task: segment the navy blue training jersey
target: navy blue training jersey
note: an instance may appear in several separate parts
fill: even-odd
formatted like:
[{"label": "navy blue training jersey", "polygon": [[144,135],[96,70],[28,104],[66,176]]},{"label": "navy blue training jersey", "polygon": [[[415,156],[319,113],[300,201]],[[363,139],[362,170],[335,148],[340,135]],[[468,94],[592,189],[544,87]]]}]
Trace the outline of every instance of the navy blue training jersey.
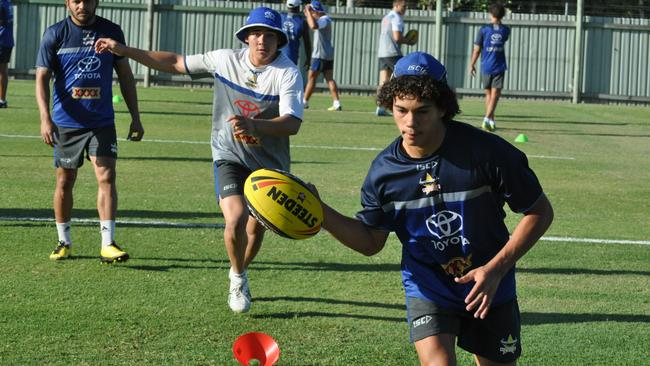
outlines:
[{"label": "navy blue training jersey", "polygon": [[300,41],[301,43],[305,25],[305,20],[300,14],[288,13],[281,13],[283,28],[288,38],[288,44],[280,50],[284,54],[297,65],[299,57]]},{"label": "navy blue training jersey", "polygon": [[495,75],[507,71],[507,65],[505,53],[505,43],[509,40],[510,28],[502,24],[486,24],[479,29],[474,44],[481,47],[481,74]]},{"label": "navy blue training jersey", "polygon": [[[453,279],[485,264],[497,254],[509,239],[509,233],[504,221],[506,215],[503,207],[506,202],[512,211],[522,213],[530,209],[543,193],[537,177],[529,167],[526,155],[501,138],[463,123],[453,121],[447,124],[447,131],[441,147],[432,156],[421,159],[410,158],[402,149],[402,137],[398,138],[377,156],[371,165],[361,191],[362,209],[356,217],[372,228],[396,233],[403,247],[402,260],[402,276],[406,295],[426,299],[442,306],[463,309],[465,305],[464,300],[474,284],[456,284]],[[514,267],[502,280],[493,300],[494,306],[516,298]]]},{"label": "navy blue training jersey", "polygon": [[44,33],[41,43],[35,67],[43,67],[53,71],[54,78],[52,121],[58,126],[70,128],[95,128],[114,124],[114,112],[112,104],[112,79],[114,63],[123,57],[116,56],[109,52],[98,54],[94,52],[94,45],[97,38],[108,37],[125,44],[123,33],[119,26],[101,17],[96,17],[96,21],[91,25],[82,27],[78,26],[69,17],[64,20],[49,27]]},{"label": "navy blue training jersey", "polygon": [[14,47],[13,26],[13,9],[11,3],[7,0],[0,0],[0,47]]}]

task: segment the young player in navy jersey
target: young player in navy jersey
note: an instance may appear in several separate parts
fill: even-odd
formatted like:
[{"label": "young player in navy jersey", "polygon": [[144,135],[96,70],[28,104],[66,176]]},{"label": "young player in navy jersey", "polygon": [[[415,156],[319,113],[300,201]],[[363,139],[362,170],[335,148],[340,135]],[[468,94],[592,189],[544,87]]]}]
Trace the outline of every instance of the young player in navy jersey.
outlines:
[{"label": "young player in navy jersey", "polygon": [[474,41],[474,46],[470,64],[470,72],[473,77],[476,73],[475,64],[480,54],[481,60],[481,67],[482,83],[485,91],[486,101],[485,99],[486,110],[482,125],[482,128],[489,131],[493,131],[497,128],[494,116],[496,108],[504,83],[505,72],[507,69],[507,65],[505,53],[505,44],[508,40],[510,35],[510,28],[502,24],[501,20],[505,14],[505,8],[502,4],[497,3],[490,5],[489,10],[491,20],[490,24],[485,25],[480,28]]},{"label": "young player in navy jersey", "polygon": [[[402,244],[402,274],[411,337],[422,365],[455,365],[455,340],[460,347],[474,354],[477,365],[515,364],[521,352],[519,315],[515,287],[515,264],[535,243],[552,223],[552,208],[524,154],[499,137],[452,119],[460,111],[455,94],[446,83],[445,67],[428,54],[416,52],[399,59],[394,70],[394,77],[381,87],[377,101],[391,112],[401,135],[373,160],[361,190],[362,210],[353,218],[344,216],[324,203],[324,228],[347,247],[369,256],[382,250],[390,232],[394,232]],[[504,203],[523,217],[510,235],[505,224]]]},{"label": "young player in navy jersey", "polygon": [[[98,0],[65,0],[70,16],[48,28],[43,35],[36,63],[36,97],[40,113],[41,124],[40,129],[43,142],[54,147],[54,162],[56,169],[56,186],[54,196],[54,209],[59,241],[49,258],[56,260],[67,258],[71,253],[70,223],[73,204],[73,187],[76,180],[78,167],[82,167],[85,155],[92,163],[98,183],[97,205],[100,221],[101,243],[100,260],[107,263],[126,261],[129,255],[115,244],[114,236],[117,205],[116,174],[117,142],[112,101],[112,76],[115,69],[119,80],[121,92],[131,115],[129,140],[140,141],[144,133],[140,119],[134,78],[127,59],[109,54],[96,54],[94,48],[95,40],[101,37],[112,37],[124,41],[124,36],[119,26],[105,19],[95,15]],[[50,79],[54,75],[53,108],[50,113]]]},{"label": "young player in navy jersey", "polygon": [[211,144],[215,173],[218,177],[217,196],[225,220],[224,241],[231,265],[229,275],[230,283],[228,303],[232,311],[240,313],[249,311],[252,303],[247,269],[262,246],[264,228],[249,214],[243,195],[244,181],[252,171],[262,168],[273,168],[289,171],[291,162],[289,136],[296,134],[301,126],[303,114],[302,93],[302,78],[295,64],[279,51],[289,41],[282,28],[281,16],[278,12],[266,7],[259,7],[251,10],[245,24],[234,35],[246,46],[241,49],[219,49],[200,54],[186,56],[170,52],[158,51],[149,51],[128,47],[113,39],[99,39],[95,45],[98,52],[110,51],[115,54],[124,55],[155,69],[167,72],[188,74],[192,77],[214,76],[214,94]]}]

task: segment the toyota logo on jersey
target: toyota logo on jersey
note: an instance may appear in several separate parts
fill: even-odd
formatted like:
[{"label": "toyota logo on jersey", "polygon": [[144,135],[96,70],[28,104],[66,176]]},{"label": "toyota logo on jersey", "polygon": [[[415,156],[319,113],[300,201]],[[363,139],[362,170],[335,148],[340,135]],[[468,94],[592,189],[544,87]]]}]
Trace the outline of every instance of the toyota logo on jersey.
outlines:
[{"label": "toyota logo on jersey", "polygon": [[445,210],[435,214],[425,221],[428,229],[432,235],[439,239],[449,237],[456,234],[462,230],[463,226],[462,217],[458,214],[454,212]]},{"label": "toyota logo on jersey", "polygon": [[101,67],[101,61],[98,57],[94,56],[89,56],[79,60],[79,61],[77,65],[79,71],[83,73],[93,72]]}]

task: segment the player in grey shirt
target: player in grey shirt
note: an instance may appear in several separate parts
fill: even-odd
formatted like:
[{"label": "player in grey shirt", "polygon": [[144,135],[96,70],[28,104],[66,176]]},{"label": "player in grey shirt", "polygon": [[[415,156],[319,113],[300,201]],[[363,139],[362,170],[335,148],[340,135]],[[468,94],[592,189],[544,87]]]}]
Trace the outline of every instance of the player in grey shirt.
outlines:
[{"label": "player in grey shirt", "polygon": [[319,1],[315,0],[304,7],[305,17],[310,28],[314,31],[314,35],[312,57],[312,63],[308,75],[308,81],[305,90],[304,106],[308,109],[308,101],[313,93],[318,76],[322,71],[333,99],[333,105],[327,109],[330,111],[341,111],[342,109],[339,99],[338,86],[333,78],[334,50],[332,43],[332,19],[327,15],[323,6]]},{"label": "player in grey shirt", "polygon": [[[384,83],[391,78],[395,64],[402,57],[401,44],[414,44],[404,37],[404,27],[403,16],[405,15],[407,8],[406,0],[393,0],[393,7],[391,11],[382,18],[381,29],[378,48],[379,70],[380,70],[378,91]],[[376,116],[385,116],[389,115],[382,106],[377,106],[376,111]]]},{"label": "player in grey shirt", "polygon": [[302,92],[302,79],[296,65],[278,50],[287,44],[287,37],[283,30],[280,13],[264,6],[251,10],[245,25],[237,31],[235,36],[248,47],[236,50],[226,49],[211,51],[204,54],[185,56],[169,52],[148,51],[127,47],[109,39],[98,39],[96,46],[97,52],[108,51],[129,57],[149,67],[166,72],[189,74],[193,76],[208,73],[215,77],[213,121],[211,141],[213,159],[218,168],[218,197],[225,222],[224,240],[231,266],[229,274],[230,282],[228,303],[233,312],[248,312],[252,301],[248,283],[247,268],[261,247],[264,231],[263,227],[249,215],[243,195],[243,183],[252,171],[263,167],[289,170],[290,164],[289,147],[289,136],[298,133],[303,117]]}]

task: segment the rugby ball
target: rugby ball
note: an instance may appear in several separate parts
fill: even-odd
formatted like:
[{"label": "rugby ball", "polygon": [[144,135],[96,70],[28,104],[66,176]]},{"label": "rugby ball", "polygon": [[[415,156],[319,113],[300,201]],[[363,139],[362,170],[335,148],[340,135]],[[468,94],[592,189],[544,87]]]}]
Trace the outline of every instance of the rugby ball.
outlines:
[{"label": "rugby ball", "polygon": [[410,44],[414,44],[417,43],[419,35],[419,32],[413,28],[406,33],[404,37],[407,39]]},{"label": "rugby ball", "polygon": [[266,228],[284,237],[292,239],[307,239],[320,231],[323,218],[323,210],[319,199],[311,192],[303,181],[287,172],[273,169],[259,169],[250,174],[244,184],[244,196],[250,213]]}]

